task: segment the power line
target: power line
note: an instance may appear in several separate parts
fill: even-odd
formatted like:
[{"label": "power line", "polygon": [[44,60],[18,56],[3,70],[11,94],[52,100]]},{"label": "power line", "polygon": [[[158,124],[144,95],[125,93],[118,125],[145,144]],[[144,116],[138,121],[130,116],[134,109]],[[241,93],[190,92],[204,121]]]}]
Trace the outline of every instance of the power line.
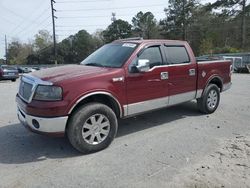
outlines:
[{"label": "power line", "polygon": [[[33,23],[36,25],[34,26],[39,26],[43,24],[45,22],[51,17],[49,16],[48,16],[40,22]],[[24,33],[28,33],[28,31],[30,31],[35,28],[31,27],[28,27],[27,29],[23,30],[19,33],[19,35]],[[33,24],[32,23],[32,25],[33,25]]]},{"label": "power line", "polygon": [[107,2],[112,0],[80,0],[78,1],[63,1],[57,2],[58,4],[69,3],[83,3],[96,2]]},{"label": "power line", "polygon": [[101,11],[106,10],[111,10],[118,9],[116,10],[123,9],[132,9],[136,8],[149,7],[157,7],[166,5],[164,4],[153,4],[151,5],[135,6],[125,7],[121,7],[105,8],[99,8],[83,9],[73,9],[59,10],[56,11],[60,12],[65,12],[80,11],[93,11],[97,10]]},{"label": "power line", "polygon": [[[82,18],[103,18],[110,17],[110,15],[97,15],[95,16],[63,16],[58,18],[63,19],[80,18],[78,19]],[[116,15],[116,17],[130,16],[134,16],[136,15],[126,14],[119,14],[121,15]],[[157,14],[161,14],[165,12],[163,10],[162,12],[158,12],[154,13],[154,15]]]},{"label": "power line", "polygon": [[62,25],[64,26],[60,25],[59,25],[55,27],[64,28],[77,27],[89,27],[102,26],[106,26],[106,24],[103,24],[99,25],[80,25],[68,26]]},{"label": "power line", "polygon": [[[41,14],[40,13],[39,17],[37,16],[35,20],[34,18],[34,20],[29,20],[29,18],[31,18],[34,14],[35,13],[38,11],[33,11],[30,15],[29,13],[29,16],[25,18],[23,16],[23,21],[16,26],[16,27],[12,29],[11,33],[15,30],[16,30],[21,27],[24,23],[24,21],[25,23],[27,19],[32,22],[32,23],[36,21],[36,20],[37,19],[40,18]],[[36,10],[45,4],[43,2],[41,5],[40,1],[35,8],[35,10]],[[24,26],[23,26],[22,28],[28,28]],[[41,12],[44,13],[44,12],[45,11]]]},{"label": "power line", "polygon": [[11,24],[16,25],[16,23],[12,22],[13,21],[6,19],[9,17],[5,18],[7,17],[1,17],[1,20],[5,20],[6,22]]},{"label": "power line", "polygon": [[[34,25],[37,25],[37,19],[41,18],[41,16],[43,16],[45,12],[46,12],[50,9],[48,8],[45,9],[37,16],[32,20],[31,21],[31,25],[30,23],[23,25],[23,23],[20,23],[17,27],[12,30],[12,31],[16,30],[16,32],[14,34],[15,36],[18,32],[18,31],[23,30],[19,33],[21,33],[26,30],[28,30],[32,27],[29,26],[36,24]],[[39,24],[41,24],[40,22]],[[21,29],[18,29],[19,28]]]},{"label": "power line", "polygon": [[24,17],[9,9],[5,7],[2,7],[13,15],[20,19],[26,19]]}]

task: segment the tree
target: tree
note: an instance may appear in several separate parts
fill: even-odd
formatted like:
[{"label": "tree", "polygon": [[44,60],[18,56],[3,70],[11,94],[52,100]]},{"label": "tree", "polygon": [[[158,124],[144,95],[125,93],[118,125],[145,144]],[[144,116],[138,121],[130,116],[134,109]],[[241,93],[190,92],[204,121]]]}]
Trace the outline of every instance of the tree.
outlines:
[{"label": "tree", "polygon": [[126,21],[119,19],[118,20],[114,20],[107,28],[107,29],[103,31],[103,35],[105,42],[111,42],[115,40],[120,39],[131,37],[132,33],[131,28],[132,28],[131,24],[130,24]]},{"label": "tree", "polygon": [[5,63],[5,60],[4,59],[0,59],[0,65]]},{"label": "tree", "polygon": [[175,39],[179,39],[186,40],[187,38],[187,30],[190,24],[190,22],[194,8],[197,6],[197,0],[169,0],[169,7],[164,9],[166,15],[166,19],[160,22],[163,32],[162,34],[166,36],[172,35]]},{"label": "tree", "polygon": [[148,12],[144,13],[140,11],[141,12],[138,12],[136,16],[132,18],[133,27],[134,33],[138,34],[139,36],[147,39],[154,38],[158,36],[158,33],[157,22],[154,16],[151,12]]},{"label": "tree", "polygon": [[32,44],[28,44],[22,43],[17,40],[15,40],[11,42],[8,47],[8,53],[9,63],[12,64],[26,64],[27,62],[26,57],[27,59],[27,56],[33,53],[33,48]]},{"label": "tree", "polygon": [[61,63],[79,63],[90,54],[99,47],[103,44],[97,37],[92,37],[88,32],[84,30],[80,30],[78,33],[67,38],[58,44],[58,62]]},{"label": "tree", "polygon": [[43,49],[49,46],[53,43],[52,36],[53,35],[50,35],[49,31],[45,30],[39,30],[38,34],[35,35],[35,39],[34,43],[35,51],[38,51]]}]

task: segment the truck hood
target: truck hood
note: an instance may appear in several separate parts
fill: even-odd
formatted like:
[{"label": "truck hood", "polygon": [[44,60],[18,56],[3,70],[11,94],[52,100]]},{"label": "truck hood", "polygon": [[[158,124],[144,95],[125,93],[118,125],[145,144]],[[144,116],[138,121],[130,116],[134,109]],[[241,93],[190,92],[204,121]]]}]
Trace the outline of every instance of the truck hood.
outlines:
[{"label": "truck hood", "polygon": [[72,80],[79,77],[88,77],[88,78],[93,76],[102,74],[107,73],[110,71],[110,68],[98,67],[91,66],[77,65],[67,65],[63,66],[45,69],[38,71],[32,72],[31,75],[40,78],[41,80],[48,81],[49,81],[53,83],[57,83],[66,80]]}]

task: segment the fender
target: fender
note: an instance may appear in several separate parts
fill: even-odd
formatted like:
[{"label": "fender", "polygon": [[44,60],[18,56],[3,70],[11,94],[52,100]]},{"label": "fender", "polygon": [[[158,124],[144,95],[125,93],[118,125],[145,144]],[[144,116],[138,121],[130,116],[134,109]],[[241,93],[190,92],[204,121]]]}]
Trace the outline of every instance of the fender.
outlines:
[{"label": "fender", "polygon": [[70,109],[68,113],[68,114],[72,114],[71,113],[76,106],[83,100],[91,96],[101,94],[101,95],[105,95],[112,98],[117,104],[119,107],[119,113],[121,118],[122,116],[122,110],[121,105],[116,97],[114,97],[111,93],[103,91],[94,91],[96,92],[92,92],[84,95],[77,100]]},{"label": "fender", "polygon": [[[223,88],[223,83],[222,78],[218,75],[213,75],[211,76],[210,76],[205,85],[205,86],[202,91],[202,95],[200,96],[202,96],[204,91],[212,80],[216,78],[217,79],[219,79],[222,85]],[[222,91],[222,88],[219,89]]]}]

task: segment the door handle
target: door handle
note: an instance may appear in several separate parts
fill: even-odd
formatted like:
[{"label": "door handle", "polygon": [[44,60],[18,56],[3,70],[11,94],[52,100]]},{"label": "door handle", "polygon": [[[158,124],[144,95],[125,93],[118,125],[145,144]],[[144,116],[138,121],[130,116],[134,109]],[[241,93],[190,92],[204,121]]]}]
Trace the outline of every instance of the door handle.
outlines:
[{"label": "door handle", "polygon": [[195,69],[189,69],[189,76],[195,76],[196,74]]},{"label": "door handle", "polygon": [[167,80],[169,77],[168,72],[161,72],[161,80]]}]

